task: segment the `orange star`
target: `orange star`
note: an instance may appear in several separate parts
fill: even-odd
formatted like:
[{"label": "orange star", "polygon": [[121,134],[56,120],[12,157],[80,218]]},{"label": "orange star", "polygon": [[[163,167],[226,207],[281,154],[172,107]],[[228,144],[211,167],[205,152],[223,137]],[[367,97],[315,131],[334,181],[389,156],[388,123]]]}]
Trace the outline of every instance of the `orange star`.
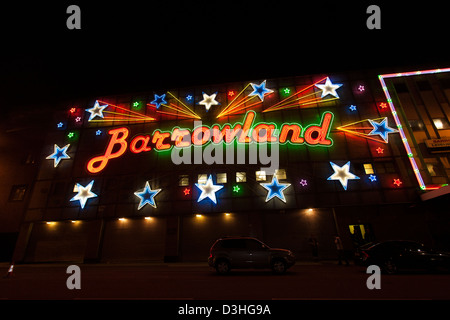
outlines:
[{"label": "orange star", "polygon": [[191,192],[190,188],[185,188],[184,191],[183,190],[185,196],[190,194],[190,190]]},{"label": "orange star", "polygon": [[380,147],[379,146],[376,150],[378,154],[383,154],[384,150],[384,149]]},{"label": "orange star", "polygon": [[394,180],[393,184],[397,185],[399,188],[400,186],[402,183],[403,182],[399,180],[401,179],[394,179]]}]

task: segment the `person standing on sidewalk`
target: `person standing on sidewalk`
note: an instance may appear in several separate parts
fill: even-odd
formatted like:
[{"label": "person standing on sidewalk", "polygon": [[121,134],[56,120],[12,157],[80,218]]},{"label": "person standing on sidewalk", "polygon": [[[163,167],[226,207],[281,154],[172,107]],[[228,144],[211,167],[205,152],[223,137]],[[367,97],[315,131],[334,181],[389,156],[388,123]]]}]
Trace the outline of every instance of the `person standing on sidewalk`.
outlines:
[{"label": "person standing on sidewalk", "polygon": [[338,264],[341,265],[342,265],[342,260],[345,261],[347,267],[349,264],[349,263],[345,255],[345,253],[343,247],[342,242],[339,236],[335,236],[335,238],[334,242],[336,246],[338,258]]},{"label": "person standing on sidewalk", "polygon": [[311,247],[312,253],[312,257],[314,261],[317,261],[318,259],[318,243],[317,239],[314,234],[311,234],[310,238],[308,240],[309,244]]}]

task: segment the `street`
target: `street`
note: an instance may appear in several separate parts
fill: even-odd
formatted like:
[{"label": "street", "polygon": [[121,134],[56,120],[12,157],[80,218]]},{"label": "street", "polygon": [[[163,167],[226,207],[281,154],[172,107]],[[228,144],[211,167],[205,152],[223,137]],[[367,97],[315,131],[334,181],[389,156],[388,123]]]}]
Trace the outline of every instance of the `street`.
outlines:
[{"label": "street", "polygon": [[[450,274],[442,273],[427,274],[419,272],[394,275],[381,275],[381,289],[367,289],[366,281],[370,274],[366,274],[364,267],[352,266],[339,266],[333,260],[324,262],[308,262],[298,263],[283,275],[273,275],[270,270],[233,270],[230,274],[223,276],[218,275],[204,263],[161,263],[123,264],[80,264],[81,276],[81,289],[68,290],[65,282],[71,274],[65,273],[68,265],[56,264],[15,265],[13,277],[0,279],[0,299],[154,299],[169,300],[173,299],[190,300],[271,300],[298,299],[441,299],[450,300]],[[9,265],[3,263],[0,267],[2,276],[6,274]]]}]

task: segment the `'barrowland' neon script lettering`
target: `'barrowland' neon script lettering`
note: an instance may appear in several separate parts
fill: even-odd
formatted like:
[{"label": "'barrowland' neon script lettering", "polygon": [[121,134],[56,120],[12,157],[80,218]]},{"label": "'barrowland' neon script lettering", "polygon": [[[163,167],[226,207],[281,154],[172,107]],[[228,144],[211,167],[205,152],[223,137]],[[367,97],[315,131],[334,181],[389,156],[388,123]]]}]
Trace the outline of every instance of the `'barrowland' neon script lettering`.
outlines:
[{"label": "'barrowland' neon script lettering", "polygon": [[329,135],[334,115],[330,112],[323,112],[320,124],[313,124],[303,127],[297,123],[283,123],[279,131],[275,123],[253,123],[257,114],[253,111],[248,111],[242,123],[228,124],[221,125],[215,124],[210,127],[201,124],[191,129],[174,128],[170,131],[165,132],[158,129],[154,131],[152,135],[146,134],[137,135],[128,142],[129,129],[125,127],[113,129],[108,132],[111,136],[109,143],[104,154],[93,158],[87,163],[87,170],[92,173],[99,173],[105,168],[109,160],[120,157],[129,149],[133,153],[149,152],[153,149],[159,151],[168,150],[172,148],[186,148],[193,145],[202,146],[211,143],[217,144],[224,143],[229,144],[235,142],[247,144],[252,143],[290,143],[295,145],[322,146],[330,147],[333,143]]}]

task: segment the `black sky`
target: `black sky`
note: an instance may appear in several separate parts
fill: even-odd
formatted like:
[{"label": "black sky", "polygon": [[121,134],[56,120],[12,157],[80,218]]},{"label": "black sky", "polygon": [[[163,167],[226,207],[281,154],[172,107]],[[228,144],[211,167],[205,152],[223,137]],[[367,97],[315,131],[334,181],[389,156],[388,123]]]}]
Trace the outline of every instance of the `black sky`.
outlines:
[{"label": "black sky", "polygon": [[[150,1],[146,3],[130,1],[96,3],[86,2],[60,2],[56,4],[18,3],[3,7],[1,22],[0,102],[2,107],[24,107],[81,97],[156,90],[184,86],[307,74],[340,72],[348,70],[372,69],[409,70],[409,66],[434,67],[450,66],[447,35],[450,30],[445,8],[414,2],[410,4],[377,3],[381,7],[382,30],[370,30],[366,29],[366,7],[373,3],[365,1],[313,1],[309,3],[286,1]],[[82,30],[66,30],[66,9],[71,3],[81,7]]]}]

